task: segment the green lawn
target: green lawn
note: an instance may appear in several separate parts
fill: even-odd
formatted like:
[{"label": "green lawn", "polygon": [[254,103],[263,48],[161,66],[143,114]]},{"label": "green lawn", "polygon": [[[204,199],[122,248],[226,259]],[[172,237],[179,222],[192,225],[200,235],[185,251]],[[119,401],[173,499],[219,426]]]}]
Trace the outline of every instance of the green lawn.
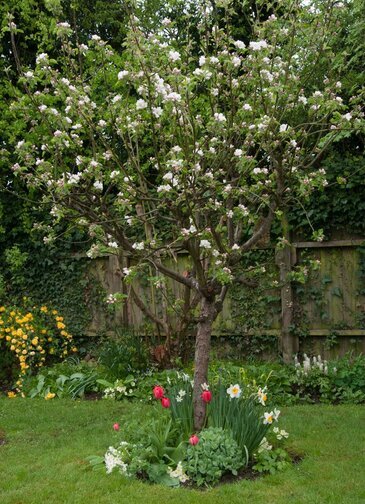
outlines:
[{"label": "green lawn", "polygon": [[105,401],[96,402],[61,400],[0,399],[0,431],[5,432],[7,443],[0,446],[0,504],[110,504],[125,503],[162,504],[167,503],[232,504],[329,503],[344,504],[348,503],[365,504],[365,408],[361,406],[298,406],[284,409],[280,425],[291,433],[287,444],[289,448],[304,455],[304,461],[281,473],[256,480],[223,485],[207,491],[195,491],[184,489],[172,489],[125,479],[117,474],[108,476],[101,472],[92,471],[85,459],[89,455],[102,454],[110,444],[115,444],[119,436],[112,431],[112,422],[119,421],[123,425],[131,416],[142,419],[145,406]]}]

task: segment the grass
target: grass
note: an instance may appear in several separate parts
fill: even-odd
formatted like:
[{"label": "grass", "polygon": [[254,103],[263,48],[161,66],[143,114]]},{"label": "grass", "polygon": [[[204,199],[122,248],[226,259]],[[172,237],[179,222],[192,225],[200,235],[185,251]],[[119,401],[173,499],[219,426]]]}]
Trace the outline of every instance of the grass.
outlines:
[{"label": "grass", "polygon": [[123,424],[133,417],[137,425],[147,406],[136,404],[101,401],[92,402],[64,400],[0,399],[0,437],[5,434],[6,444],[0,444],[0,504],[115,504],[119,503],[142,504],[235,504],[248,502],[252,504],[324,504],[328,503],[355,504],[365,504],[365,408],[361,406],[297,406],[284,409],[280,425],[291,433],[287,447],[305,456],[303,461],[281,473],[263,477],[254,481],[244,481],[219,486],[211,490],[203,491],[180,489],[169,489],[123,478],[119,474],[106,475],[102,472],[92,471],[85,459],[89,455],[102,454],[110,444],[116,444],[120,436],[112,430],[113,422],[119,421],[123,431]]}]

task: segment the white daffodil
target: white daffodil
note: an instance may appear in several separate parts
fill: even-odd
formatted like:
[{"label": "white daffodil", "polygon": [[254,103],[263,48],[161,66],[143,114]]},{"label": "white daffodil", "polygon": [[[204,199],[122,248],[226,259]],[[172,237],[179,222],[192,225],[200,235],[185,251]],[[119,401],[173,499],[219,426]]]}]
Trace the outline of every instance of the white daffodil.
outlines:
[{"label": "white daffodil", "polygon": [[264,389],[259,388],[258,393],[258,399],[260,403],[264,406],[265,406],[267,400],[266,387],[264,387]]},{"label": "white daffodil", "polygon": [[266,412],[264,414],[264,419],[263,423],[266,424],[272,424],[274,419],[274,413],[271,411],[270,413]]},{"label": "white daffodil", "polygon": [[227,390],[227,394],[232,398],[239,398],[242,392],[240,386],[237,384],[233,385],[231,385]]},{"label": "white daffodil", "polygon": [[277,421],[278,421],[279,416],[280,414],[280,410],[274,409],[273,416],[274,420]]}]

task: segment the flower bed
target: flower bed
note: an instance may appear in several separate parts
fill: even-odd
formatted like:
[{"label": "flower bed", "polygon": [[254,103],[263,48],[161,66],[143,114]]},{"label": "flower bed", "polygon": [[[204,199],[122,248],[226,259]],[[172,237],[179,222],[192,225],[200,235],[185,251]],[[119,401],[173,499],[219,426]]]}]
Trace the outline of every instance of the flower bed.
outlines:
[{"label": "flower bed", "polygon": [[117,422],[113,427],[122,437],[117,446],[110,446],[103,457],[91,457],[90,462],[97,467],[103,464],[108,474],[116,470],[125,476],[141,478],[170,486],[208,486],[216,484],[229,474],[236,477],[248,468],[258,473],[267,471],[274,472],[287,466],[290,462],[290,458],[286,451],[278,446],[288,437],[288,433],[277,426],[280,414],[278,409],[266,408],[268,394],[267,387],[261,388],[253,384],[244,386],[238,383],[228,386],[220,381],[211,387],[207,383],[202,384],[201,399],[207,406],[204,428],[199,432],[194,432],[193,421],[193,384],[189,375],[182,373],[176,373],[176,379],[164,386],[158,384],[152,389],[155,402],[153,419],[136,435],[125,435]]}]

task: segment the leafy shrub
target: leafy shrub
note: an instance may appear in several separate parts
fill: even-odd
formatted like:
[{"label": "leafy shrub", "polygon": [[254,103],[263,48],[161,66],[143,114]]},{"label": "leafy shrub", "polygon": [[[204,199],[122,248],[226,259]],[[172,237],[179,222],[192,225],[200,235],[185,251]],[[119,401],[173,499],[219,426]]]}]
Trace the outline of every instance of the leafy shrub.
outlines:
[{"label": "leafy shrub", "polygon": [[56,358],[64,358],[71,352],[76,352],[77,350],[73,343],[73,338],[68,332],[63,318],[56,310],[52,310],[45,305],[41,306],[33,306],[28,299],[24,298],[24,303],[23,307],[9,306],[0,306],[0,344],[3,350],[12,352],[20,368],[19,378],[16,383],[18,392],[20,392],[25,377],[41,367],[49,361]]},{"label": "leafy shrub", "polygon": [[244,465],[244,459],[241,451],[229,432],[219,428],[211,427],[201,431],[199,435],[199,442],[194,446],[190,445],[187,449],[186,471],[189,476],[198,486],[217,483],[225,473],[230,472],[236,476],[238,470]]}]

